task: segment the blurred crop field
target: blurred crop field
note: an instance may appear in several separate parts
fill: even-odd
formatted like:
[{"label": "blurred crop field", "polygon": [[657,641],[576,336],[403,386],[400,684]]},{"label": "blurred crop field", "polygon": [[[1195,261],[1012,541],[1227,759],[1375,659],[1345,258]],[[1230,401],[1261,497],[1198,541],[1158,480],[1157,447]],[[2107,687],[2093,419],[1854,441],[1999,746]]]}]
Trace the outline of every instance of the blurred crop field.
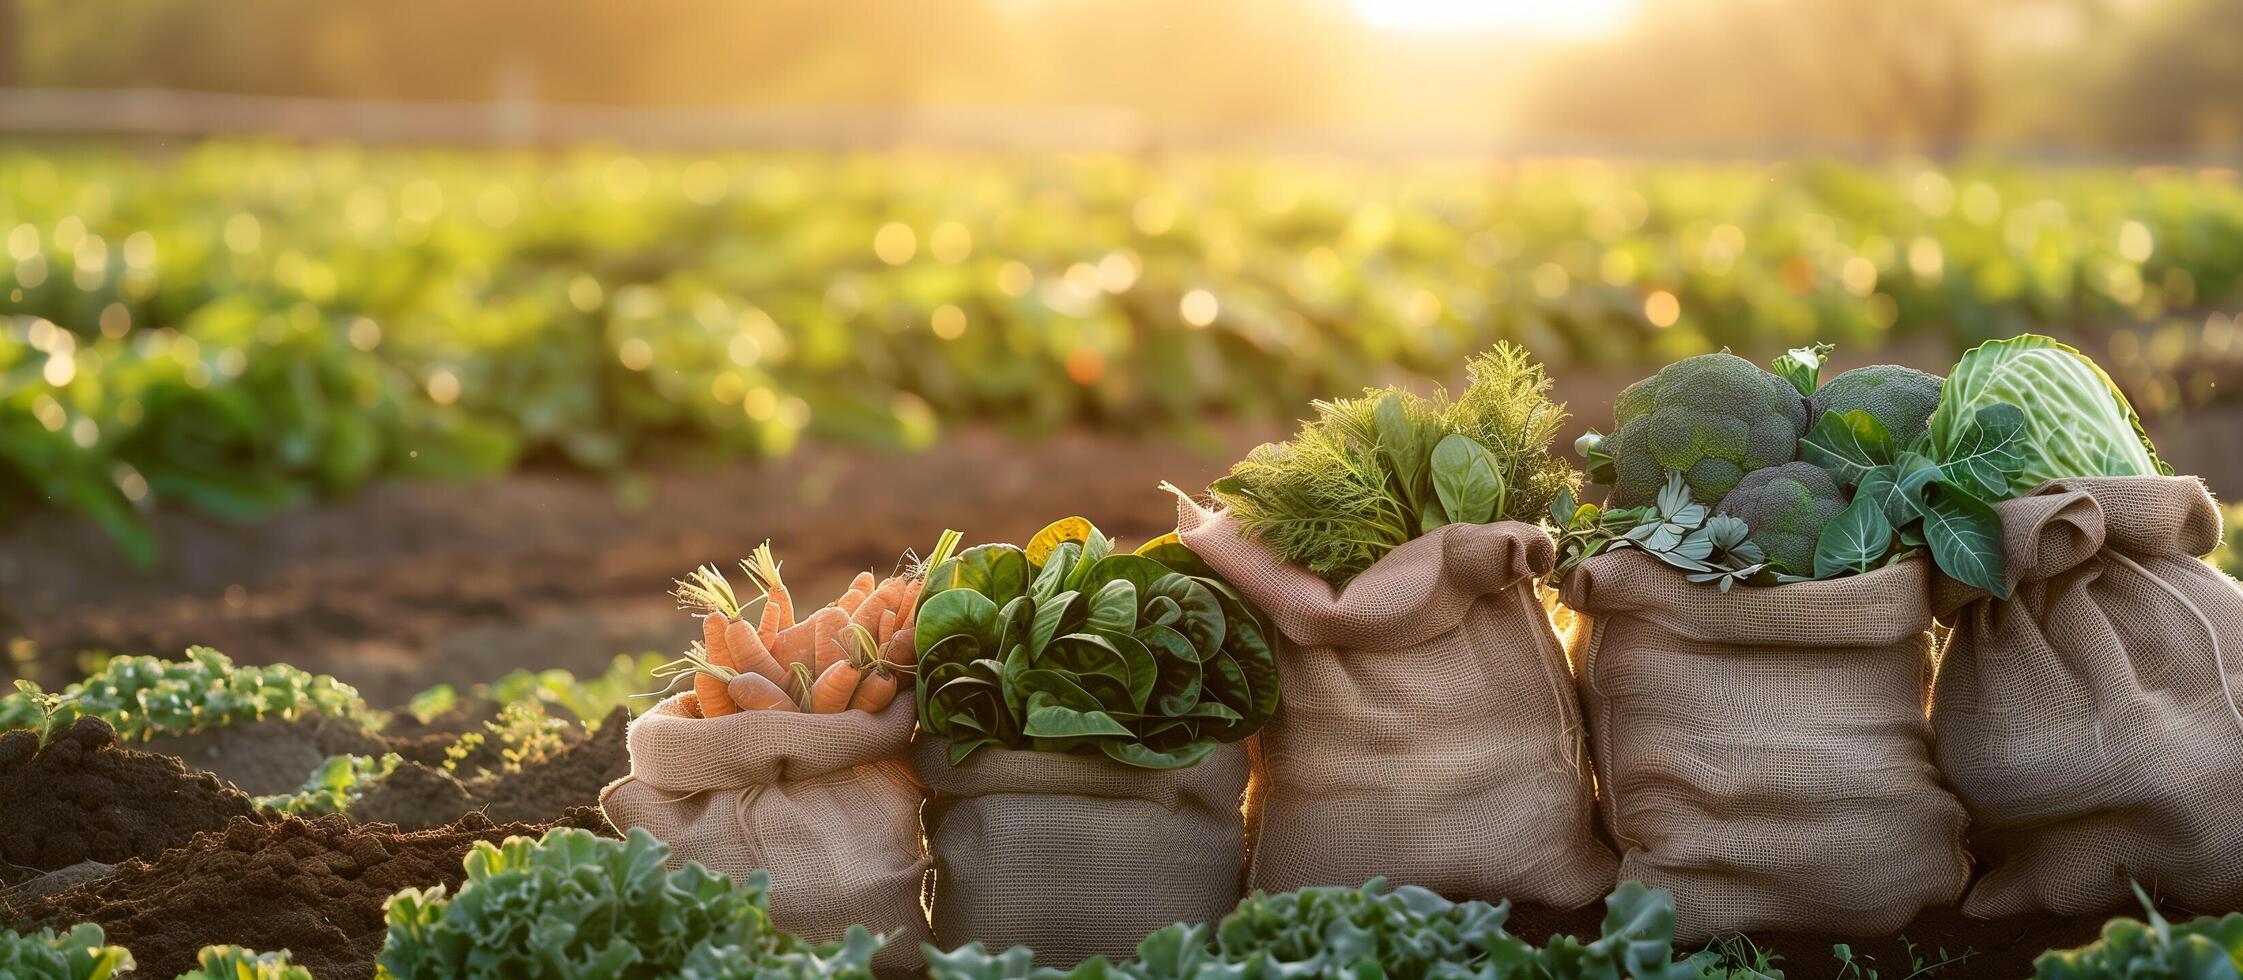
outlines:
[{"label": "blurred crop field", "polygon": [[635,467],[788,456],[805,442],[921,452],[960,426],[988,425],[1026,438],[1078,427],[1208,446],[1230,424],[1283,425],[1310,399],[1400,377],[1449,380],[1464,356],[1503,338],[1526,344],[1562,378],[1628,379],[1670,359],[1724,346],[1756,358],[1822,339],[1855,363],[1894,349],[1936,366],[1978,341],[2031,329],[2066,336],[2101,360],[2160,431],[2179,431],[2243,399],[2243,343],[2229,314],[2243,291],[2243,192],[2232,170],[1923,163],[1419,162],[1070,154],[532,152],[342,148],[217,140],[181,151],[103,144],[21,145],[0,153],[0,227],[9,271],[0,328],[0,503],[15,520],[84,517],[139,564],[156,557],[145,515],[159,506],[249,520],[391,477],[479,481],[526,466],[625,475]]}]

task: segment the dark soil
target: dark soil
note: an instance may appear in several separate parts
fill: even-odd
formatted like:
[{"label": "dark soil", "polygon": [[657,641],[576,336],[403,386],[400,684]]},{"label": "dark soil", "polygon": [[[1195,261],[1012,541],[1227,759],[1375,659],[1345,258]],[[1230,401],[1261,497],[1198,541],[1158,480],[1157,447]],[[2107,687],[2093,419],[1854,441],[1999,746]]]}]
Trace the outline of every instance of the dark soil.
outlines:
[{"label": "dark soil", "polygon": [[85,861],[116,863],[135,857],[153,858],[186,843],[195,833],[223,828],[234,818],[253,818],[257,809],[249,797],[208,773],[189,770],[178,759],[123,747],[105,722],[82,717],[41,749],[33,732],[15,731],[0,737],[0,868],[0,885],[10,885]]},{"label": "dark soil", "polygon": [[[93,526],[49,515],[0,527],[0,640],[21,636],[37,645],[36,680],[56,686],[79,679],[74,657],[85,649],[176,657],[190,644],[208,644],[246,664],[289,663],[355,684],[376,707],[393,707],[439,681],[463,689],[522,667],[599,673],[617,653],[680,650],[698,631],[667,595],[673,579],[702,562],[730,563],[771,537],[792,585],[808,594],[838,594],[857,570],[892,568],[905,548],[927,549],[947,526],[974,538],[1023,540],[1047,521],[1079,512],[1110,533],[1141,541],[1172,526],[1174,503],[1157,483],[1203,486],[1253,443],[1284,430],[1273,422],[1205,436],[1191,445],[1072,433],[1026,445],[990,432],[963,433],[916,455],[811,447],[784,461],[650,472],[626,485],[584,473],[525,470],[479,486],[396,482],[245,525],[221,522],[168,508],[152,516],[163,557],[153,570],[132,570]],[[0,686],[13,669],[0,657]]]},{"label": "dark soil", "polygon": [[[456,889],[464,877],[462,858],[473,842],[542,834],[551,825],[523,823],[497,824],[471,813],[450,827],[407,833],[386,825],[357,825],[340,815],[262,823],[243,817],[151,862],[134,860],[100,880],[0,908],[9,924],[26,929],[90,921],[101,924],[110,942],[130,948],[145,975],[172,976],[191,968],[195,954],[204,945],[230,943],[262,950],[290,949],[296,962],[324,980],[369,978],[386,932],[383,904],[397,890],[442,885]],[[612,834],[596,810],[578,809],[563,815],[558,825],[585,827]]]},{"label": "dark soil", "polygon": [[294,719],[274,719],[233,725],[185,736],[167,736],[149,740],[142,748],[179,757],[192,767],[211,771],[249,794],[263,796],[297,791],[309,776],[328,756],[351,754],[378,754],[385,750],[383,742],[349,721],[320,714]]},{"label": "dark soil", "polygon": [[[1840,976],[1841,966],[1831,953],[1834,944],[1849,944],[1856,960],[1892,980],[1914,976],[1912,958],[1926,965],[1952,961],[1945,969],[1920,975],[1939,980],[2019,980],[2033,976],[2033,960],[2046,950],[2074,948],[2096,940],[2104,923],[2117,914],[2140,916],[2139,910],[2086,916],[2034,916],[1992,920],[1971,919],[1952,908],[1928,909],[1898,935],[1870,938],[1784,933],[1754,933],[1746,937],[1755,948],[1781,957],[1773,964],[1783,970],[1788,980],[1826,980]],[[1559,933],[1592,938],[1599,933],[1604,912],[1602,905],[1562,912],[1532,905],[1515,907],[1506,928],[1513,934],[1538,944]],[[2165,913],[2178,922],[2194,916],[2175,909]]]},{"label": "dark soil", "polygon": [[[629,713],[620,707],[603,720],[598,731],[541,762],[528,764],[513,772],[491,771],[463,781],[431,765],[409,761],[374,787],[351,808],[352,816],[362,821],[395,823],[408,829],[446,824],[468,810],[478,810],[499,821],[541,821],[570,807],[595,805],[600,790],[629,771],[626,741]],[[473,768],[463,763],[460,772]]]}]

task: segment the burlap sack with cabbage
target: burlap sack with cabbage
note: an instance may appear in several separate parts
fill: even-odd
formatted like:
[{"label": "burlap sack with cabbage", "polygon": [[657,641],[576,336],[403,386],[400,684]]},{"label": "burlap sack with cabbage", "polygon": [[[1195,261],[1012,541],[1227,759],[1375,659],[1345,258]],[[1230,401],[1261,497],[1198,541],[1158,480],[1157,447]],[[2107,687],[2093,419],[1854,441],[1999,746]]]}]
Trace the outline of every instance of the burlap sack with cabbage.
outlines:
[{"label": "burlap sack with cabbage", "polygon": [[691,693],[666,700],[633,722],[629,731],[630,773],[602,791],[601,808],[619,831],[641,826],[672,847],[674,864],[692,861],[739,880],[760,868],[771,875],[770,907],[774,925],[815,942],[840,938],[852,923],[888,936],[874,963],[883,975],[909,974],[922,965],[920,945],[930,936],[921,902],[928,868],[918,822],[924,793],[905,761],[916,719],[912,698],[900,697],[877,715],[858,711],[824,714],[749,710],[712,719],[689,717],[682,706]]},{"label": "burlap sack with cabbage", "polygon": [[1989,917],[2039,912],[2090,913],[2132,905],[2130,880],[2179,905],[2209,912],[2243,908],[2243,648],[2243,596],[2235,582],[2199,558],[2219,546],[2219,511],[2199,481],[2183,476],[2051,480],[2029,495],[2000,504],[2011,595],[2003,601],[1950,582],[1940,585],[1940,619],[1951,627],[1932,706],[1940,763],[1972,814],[1972,850],[1989,866],[1964,903],[1966,913]]},{"label": "burlap sack with cabbage", "polygon": [[1071,966],[1092,956],[1128,959],[1145,935],[1176,922],[1215,922],[1240,901],[1244,849],[1241,811],[1250,770],[1245,746],[1225,743],[1195,767],[1159,771],[1126,765],[1103,756],[984,748],[952,767],[947,741],[923,736],[914,750],[915,765],[934,793],[925,810],[927,837],[935,868],[931,907],[936,944],[947,950],[977,939],[994,951],[1024,944],[1034,949],[1041,966]]},{"label": "burlap sack with cabbage", "polygon": [[1259,734],[1263,788],[1248,885],[1274,893],[1306,886],[1355,886],[1377,875],[1458,898],[1520,901],[1570,909],[1601,899],[1615,883],[1613,854],[1595,833],[1592,775],[1570,672],[1533,585],[1554,563],[1554,545],[1540,529],[1516,522],[1445,526],[1400,546],[1339,589],[1240,532],[1233,518],[1182,501],[1177,523],[1182,541],[1266,614],[1287,640],[1278,656],[1282,704]]},{"label": "burlap sack with cabbage", "polygon": [[1932,761],[1926,705],[1931,677],[1931,611],[1926,562],[1918,558],[1854,577],[1720,592],[1636,549],[1592,557],[1567,576],[1560,598],[1582,618],[1572,636],[1605,803],[1606,825],[1622,850],[1620,877],[1675,892],[1679,939],[1691,943],[1732,931],[1769,930],[1864,936],[1896,933],[1926,907],[1950,904],[1961,895],[1969,869],[1962,842],[1966,811],[1942,785]]}]

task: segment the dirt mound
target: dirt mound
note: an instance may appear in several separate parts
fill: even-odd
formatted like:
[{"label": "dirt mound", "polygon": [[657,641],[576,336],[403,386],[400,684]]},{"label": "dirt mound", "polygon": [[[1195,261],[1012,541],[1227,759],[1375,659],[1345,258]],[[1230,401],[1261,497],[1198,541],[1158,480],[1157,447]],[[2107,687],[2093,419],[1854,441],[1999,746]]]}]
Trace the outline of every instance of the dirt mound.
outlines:
[{"label": "dirt mound", "polygon": [[226,726],[190,735],[154,738],[141,747],[147,751],[177,756],[193,768],[208,770],[254,796],[295,792],[328,756],[351,754],[380,755],[384,743],[350,721],[319,714],[293,719],[274,719]]},{"label": "dirt mound", "polygon": [[479,810],[499,821],[535,821],[552,819],[570,808],[595,805],[600,789],[628,772],[628,753],[625,737],[630,718],[626,710],[618,708],[603,720],[598,731],[541,762],[527,765],[515,772],[497,772],[462,781],[434,766],[409,761],[366,793],[349,811],[358,820],[394,823],[409,828],[438,826],[458,818],[464,811]]},{"label": "dirt mound", "polygon": [[[243,817],[153,861],[132,861],[101,880],[11,905],[6,910],[10,924],[23,929],[93,920],[105,929],[110,942],[130,948],[145,975],[170,976],[188,970],[202,945],[230,943],[263,950],[289,949],[297,962],[324,980],[371,977],[385,933],[384,902],[399,889],[442,884],[455,889],[464,877],[461,859],[474,842],[542,834],[550,824],[495,824],[472,813],[455,824],[435,830],[404,832],[386,824],[356,825],[340,815],[262,823]],[[611,832],[596,810],[579,809],[566,814],[561,824]]]},{"label": "dirt mound", "polygon": [[0,738],[0,821],[0,885],[11,884],[88,860],[114,864],[134,857],[153,858],[186,843],[195,833],[224,828],[232,818],[256,815],[252,799],[207,773],[191,771],[177,759],[121,746],[109,726],[96,718],[81,718],[41,749],[33,732],[16,730]]}]

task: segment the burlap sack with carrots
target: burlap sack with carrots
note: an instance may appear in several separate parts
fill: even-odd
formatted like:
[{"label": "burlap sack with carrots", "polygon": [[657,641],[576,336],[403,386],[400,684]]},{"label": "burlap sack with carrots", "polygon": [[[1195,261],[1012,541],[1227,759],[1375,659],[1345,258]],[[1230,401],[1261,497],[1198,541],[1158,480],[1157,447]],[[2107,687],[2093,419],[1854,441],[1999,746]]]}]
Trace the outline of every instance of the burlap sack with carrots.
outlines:
[{"label": "burlap sack with carrots", "polygon": [[778,928],[817,941],[839,938],[852,923],[889,937],[874,962],[883,975],[909,973],[921,965],[920,944],[930,937],[921,902],[928,867],[918,825],[923,792],[904,760],[917,719],[912,697],[900,697],[876,715],[857,710],[824,715],[785,711],[744,711],[712,719],[698,718],[689,692],[668,699],[635,721],[629,730],[630,774],[602,791],[601,806],[617,829],[643,827],[673,847],[673,861],[693,861],[738,879],[760,868],[772,875],[771,914]]},{"label": "burlap sack with carrots", "polygon": [[2000,504],[2011,595],[2004,601],[1950,582],[1939,587],[1941,621],[1951,626],[1931,711],[1941,765],[1972,814],[1972,848],[1989,867],[1964,902],[1966,913],[1989,917],[2039,912],[2092,913],[2131,905],[2130,879],[2180,905],[2209,912],[2243,908],[2243,655],[2243,590],[2199,557],[2217,548],[2221,533],[2219,511],[2195,478],[2140,477],[2054,480],[2027,496]]},{"label": "burlap sack with carrots", "polygon": [[1577,700],[1564,655],[1534,594],[1534,580],[1551,569],[1555,551],[1548,535],[1527,524],[1450,525],[1402,545],[1339,590],[1239,531],[1231,518],[1186,500],[1178,508],[1182,541],[1267,614],[1287,640],[1278,656],[1282,701],[1276,716],[1259,734],[1264,783],[1248,887],[1275,892],[1307,886],[1354,886],[1378,875],[1459,898],[1529,901],[1562,908],[1580,907],[1604,896],[1614,884],[1615,860],[1594,829],[1593,781]]},{"label": "burlap sack with carrots", "polygon": [[1567,576],[1561,600],[1582,618],[1572,635],[1604,797],[1607,827],[1622,849],[1620,877],[1675,892],[1679,939],[1690,943],[1730,931],[1773,930],[1881,936],[1899,930],[1926,907],[1951,903],[1961,894],[1969,869],[1962,842],[1965,813],[1932,764],[1926,705],[1931,677],[1928,563],[1919,558],[1850,578],[1719,592],[1639,551],[1623,550],[1590,559]]},{"label": "burlap sack with carrots", "polygon": [[1163,771],[1128,766],[1101,756],[984,748],[954,767],[947,762],[948,742],[922,736],[912,753],[917,770],[934,792],[924,818],[935,870],[931,908],[936,943],[947,950],[977,939],[996,951],[1021,943],[1034,948],[1040,966],[1070,966],[1095,955],[1126,959],[1148,933],[1178,922],[1213,922],[1230,912],[1242,897],[1240,883],[1244,854],[1241,808],[1251,771],[1244,746],[1222,745],[1196,767]]}]

